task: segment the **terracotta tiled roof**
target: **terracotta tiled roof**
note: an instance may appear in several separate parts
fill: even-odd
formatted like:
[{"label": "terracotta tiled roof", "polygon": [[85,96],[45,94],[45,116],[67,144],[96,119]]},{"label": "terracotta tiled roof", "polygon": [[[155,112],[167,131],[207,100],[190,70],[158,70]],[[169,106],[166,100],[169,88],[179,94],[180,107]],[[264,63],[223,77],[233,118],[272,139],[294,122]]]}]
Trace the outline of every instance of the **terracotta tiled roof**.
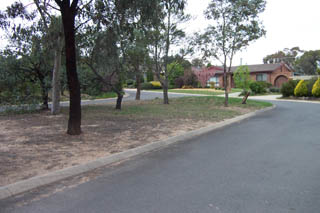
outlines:
[{"label": "terracotta tiled roof", "polygon": [[[271,72],[279,68],[282,64],[281,63],[278,63],[274,64],[265,64],[251,65],[247,65],[249,68],[250,72]],[[240,66],[233,66],[235,67],[231,67],[231,72],[233,72]],[[223,71],[218,71],[215,73],[219,74],[223,73]],[[289,70],[293,70],[290,67],[285,64],[285,66],[287,66]]]}]

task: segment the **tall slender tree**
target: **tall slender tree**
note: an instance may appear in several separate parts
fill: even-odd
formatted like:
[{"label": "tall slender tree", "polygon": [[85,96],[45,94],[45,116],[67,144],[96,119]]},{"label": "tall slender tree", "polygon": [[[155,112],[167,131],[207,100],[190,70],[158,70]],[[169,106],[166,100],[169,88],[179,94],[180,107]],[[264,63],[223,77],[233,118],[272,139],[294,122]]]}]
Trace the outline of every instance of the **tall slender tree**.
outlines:
[{"label": "tall slender tree", "polygon": [[183,23],[189,20],[190,16],[186,15],[184,12],[186,5],[186,0],[161,0],[158,8],[154,10],[154,12],[160,21],[154,28],[152,35],[152,45],[150,45],[152,52],[155,70],[155,73],[163,88],[163,104],[169,104],[168,91],[169,81],[168,79],[169,75],[168,68],[170,52],[172,45],[178,45],[182,43],[180,39],[185,38],[185,32],[179,28],[179,24]]},{"label": "tall slender tree", "polygon": [[198,41],[202,51],[204,52],[205,57],[213,57],[221,62],[224,70],[224,74],[225,106],[228,106],[228,91],[229,87],[228,82],[233,59],[236,53],[245,48],[252,42],[256,40],[265,34],[265,31],[259,19],[259,14],[263,12],[266,4],[265,0],[212,0],[204,13],[207,20],[212,20],[211,24],[202,35],[198,35]]}]

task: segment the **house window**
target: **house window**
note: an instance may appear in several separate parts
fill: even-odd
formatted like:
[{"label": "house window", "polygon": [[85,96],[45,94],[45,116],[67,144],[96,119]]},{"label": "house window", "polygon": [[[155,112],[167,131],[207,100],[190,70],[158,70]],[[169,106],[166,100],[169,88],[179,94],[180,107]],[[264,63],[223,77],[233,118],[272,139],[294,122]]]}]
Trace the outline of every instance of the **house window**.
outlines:
[{"label": "house window", "polygon": [[212,77],[208,80],[207,85],[208,86],[210,86],[210,82],[214,82],[215,83],[215,87],[219,87],[219,78],[217,77]]},{"label": "house window", "polygon": [[266,82],[267,80],[267,74],[263,73],[264,74],[257,74],[256,77],[256,81],[262,81]]}]

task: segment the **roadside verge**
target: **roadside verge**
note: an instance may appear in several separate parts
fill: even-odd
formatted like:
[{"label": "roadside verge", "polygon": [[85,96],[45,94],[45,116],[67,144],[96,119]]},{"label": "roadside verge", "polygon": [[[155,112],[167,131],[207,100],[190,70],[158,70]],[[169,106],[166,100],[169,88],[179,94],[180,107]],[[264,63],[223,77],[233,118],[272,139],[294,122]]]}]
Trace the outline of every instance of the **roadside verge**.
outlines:
[{"label": "roadside verge", "polygon": [[100,167],[124,160],[138,155],[163,148],[171,144],[175,143],[196,137],[201,135],[244,120],[264,112],[275,108],[275,106],[260,110],[239,116],[220,122],[214,124],[203,128],[191,131],[178,136],[172,137],[162,141],[158,141],[135,148],[109,156],[97,159],[86,164],[80,165],[75,166],[57,171],[44,175],[38,176],[1,187],[0,188],[0,199],[4,199],[33,189],[59,181],[64,179],[84,173]]}]

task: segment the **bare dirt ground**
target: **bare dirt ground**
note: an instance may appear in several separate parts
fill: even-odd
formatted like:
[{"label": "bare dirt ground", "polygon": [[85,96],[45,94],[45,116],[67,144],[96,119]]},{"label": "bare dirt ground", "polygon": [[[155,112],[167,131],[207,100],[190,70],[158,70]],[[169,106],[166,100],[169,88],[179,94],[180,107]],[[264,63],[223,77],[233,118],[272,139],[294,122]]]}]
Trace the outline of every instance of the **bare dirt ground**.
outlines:
[{"label": "bare dirt ground", "polygon": [[[66,134],[67,122],[67,110],[60,115],[54,117],[47,111],[38,113],[18,115],[8,115],[0,116],[0,187],[9,184],[35,176],[45,174],[53,171],[88,162],[95,159],[115,153],[184,133],[185,132],[207,126],[216,121],[207,121],[184,119],[153,119],[128,115],[114,116],[110,113],[102,114],[98,111],[94,112],[85,111],[83,114],[82,125],[83,134],[79,136],[70,136]],[[242,108],[229,108],[229,110],[236,110],[243,114],[253,110],[252,109]]]}]

